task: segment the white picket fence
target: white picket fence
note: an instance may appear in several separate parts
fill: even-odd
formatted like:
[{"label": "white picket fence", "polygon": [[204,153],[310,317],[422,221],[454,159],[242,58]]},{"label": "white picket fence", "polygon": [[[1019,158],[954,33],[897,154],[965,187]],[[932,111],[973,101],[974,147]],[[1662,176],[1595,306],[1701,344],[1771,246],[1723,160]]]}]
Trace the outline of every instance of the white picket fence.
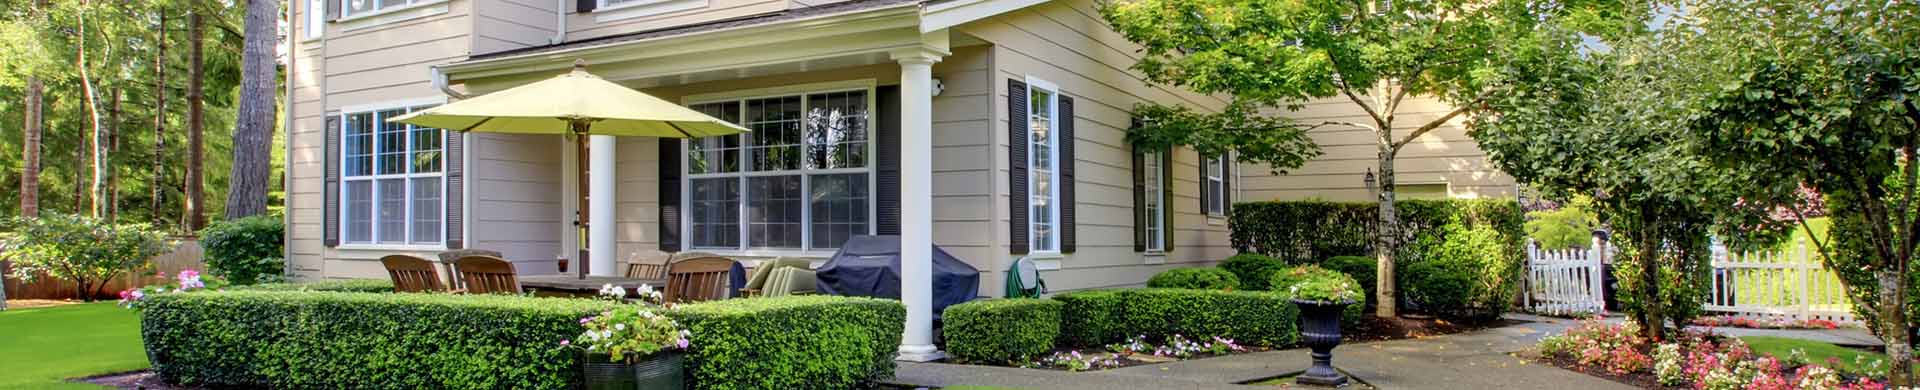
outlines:
[{"label": "white picket fence", "polygon": [[1523,304],[1533,312],[1554,315],[1596,314],[1604,311],[1603,285],[1605,268],[1602,262],[1602,242],[1597,239],[1586,249],[1545,250],[1539,248],[1529,239],[1527,244],[1528,258],[1528,268],[1525,292],[1522,296]]},{"label": "white picket fence", "polygon": [[[1850,302],[1836,274],[1809,252],[1803,241],[1786,251],[1730,253],[1717,244],[1713,250],[1710,293],[1703,305],[1708,313],[1753,318],[1797,320],[1819,319],[1843,323],[1855,322]],[[1605,242],[1595,239],[1587,249],[1543,250],[1528,242],[1528,269],[1522,304],[1531,311],[1544,314],[1563,315],[1601,312],[1604,308],[1603,286],[1606,258],[1614,252]]]}]

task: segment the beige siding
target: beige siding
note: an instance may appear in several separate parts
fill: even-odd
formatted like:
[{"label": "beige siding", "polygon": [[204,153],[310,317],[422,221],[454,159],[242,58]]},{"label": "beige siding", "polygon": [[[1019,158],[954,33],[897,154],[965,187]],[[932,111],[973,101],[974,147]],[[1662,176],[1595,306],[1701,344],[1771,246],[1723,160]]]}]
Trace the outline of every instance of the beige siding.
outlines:
[{"label": "beige siding", "polygon": [[[779,11],[787,9],[787,0],[674,0],[658,5],[662,8],[683,10],[657,13],[638,8],[608,8],[586,13],[573,12],[568,15],[567,26],[568,34],[567,41],[574,41],[728,19]],[[611,20],[606,19],[618,18],[632,14],[636,17]],[[538,1],[551,2],[551,0],[514,0],[519,1]],[[571,4],[574,0],[566,0]]]},{"label": "beige siding", "polygon": [[[1324,154],[1301,167],[1276,176],[1268,166],[1256,164],[1241,164],[1240,201],[1321,199],[1344,201],[1363,201],[1372,199],[1361,178],[1371,169],[1377,171],[1377,141],[1370,130],[1340,126],[1331,126],[1313,131],[1311,135]],[[1513,179],[1499,171],[1466,133],[1463,120],[1458,118],[1409,143],[1398,153],[1396,161],[1397,182],[1401,184],[1446,184],[1452,197],[1488,197],[1513,196],[1515,188]],[[1331,98],[1313,101],[1298,111],[1283,111],[1275,114],[1307,123],[1318,123],[1322,121],[1371,122],[1363,111],[1346,98]],[[1446,114],[1453,108],[1434,98],[1413,97],[1406,100],[1397,115],[1395,137],[1405,137],[1410,131]]]},{"label": "beige siding", "polygon": [[[288,111],[293,114],[288,127],[286,147],[287,176],[285,185],[288,210],[286,215],[287,231],[287,259],[296,277],[317,277],[323,268],[325,249],[322,244],[321,196],[322,186],[322,175],[324,108],[325,94],[321,86],[323,50],[322,40],[306,40],[304,28],[298,29],[289,45],[290,74]],[[294,7],[292,20],[300,21],[303,28],[308,14],[306,2],[301,1]]]},{"label": "beige siding", "polygon": [[[989,180],[993,190],[993,222],[988,224],[997,248],[1004,248],[1008,239],[1008,204],[1006,80],[1033,77],[1059,85],[1062,94],[1075,98],[1077,251],[1058,259],[1060,270],[1043,272],[1050,288],[1058,291],[1142,284],[1153,273],[1172,267],[1217,261],[1231,255],[1224,219],[1206,217],[1199,213],[1197,155],[1187,149],[1174,153],[1172,210],[1175,214],[1174,251],[1163,255],[1148,256],[1132,250],[1132,229],[1131,148],[1123,139],[1133,105],[1143,102],[1180,104],[1213,111],[1225,105],[1224,99],[1149,84],[1128,68],[1137,58],[1136,47],[1106,27],[1089,0],[1052,2],[957,27],[953,30],[994,44],[995,76],[986,81],[996,91],[989,111],[993,113],[993,177]],[[980,268],[991,273],[982,290],[990,295],[999,293],[1004,269],[1015,257],[1000,249],[990,255],[999,263]]]},{"label": "beige siding", "polygon": [[[555,7],[562,5],[554,0],[473,0],[475,9],[474,30],[471,41],[473,53],[488,53],[549,44],[554,37],[558,22]],[[562,0],[569,4],[574,0]]]}]

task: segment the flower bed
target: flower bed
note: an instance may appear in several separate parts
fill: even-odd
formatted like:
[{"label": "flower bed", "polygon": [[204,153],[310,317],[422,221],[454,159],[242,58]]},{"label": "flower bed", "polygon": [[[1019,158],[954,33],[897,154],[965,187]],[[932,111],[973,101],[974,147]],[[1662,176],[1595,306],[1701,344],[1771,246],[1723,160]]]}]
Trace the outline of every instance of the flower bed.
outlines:
[{"label": "flower bed", "polygon": [[1655,343],[1639,336],[1636,325],[1615,325],[1589,320],[1563,334],[1546,337],[1537,345],[1542,358],[1558,366],[1649,388],[1682,388],[1704,390],[1781,390],[1794,389],[1835,390],[1878,390],[1886,387],[1875,378],[1884,377],[1885,372],[1849,372],[1838,370],[1838,362],[1812,362],[1800,351],[1784,357],[1755,353],[1740,339],[1719,337],[1707,332],[1687,331],[1664,343]]},{"label": "flower bed", "polygon": [[1711,327],[1726,327],[1764,329],[1836,329],[1840,327],[1839,323],[1830,320],[1814,319],[1801,319],[1797,320],[1780,318],[1764,318],[1758,319],[1724,315],[1722,316],[1699,317],[1691,321],[1691,325]]}]

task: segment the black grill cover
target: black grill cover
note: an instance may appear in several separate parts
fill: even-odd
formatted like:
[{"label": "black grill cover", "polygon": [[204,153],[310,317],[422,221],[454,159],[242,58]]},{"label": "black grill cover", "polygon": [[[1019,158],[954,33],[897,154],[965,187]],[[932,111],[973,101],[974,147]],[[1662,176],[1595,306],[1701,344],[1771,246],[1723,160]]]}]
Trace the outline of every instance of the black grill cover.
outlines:
[{"label": "black grill cover", "polygon": [[[817,270],[818,288],[822,294],[899,299],[901,292],[901,259],[900,240],[898,236],[874,236],[861,235],[852,237],[843,244],[836,254]],[[975,299],[978,295],[979,270],[951,255],[936,245],[932,249],[933,314],[936,320],[947,306]]]}]

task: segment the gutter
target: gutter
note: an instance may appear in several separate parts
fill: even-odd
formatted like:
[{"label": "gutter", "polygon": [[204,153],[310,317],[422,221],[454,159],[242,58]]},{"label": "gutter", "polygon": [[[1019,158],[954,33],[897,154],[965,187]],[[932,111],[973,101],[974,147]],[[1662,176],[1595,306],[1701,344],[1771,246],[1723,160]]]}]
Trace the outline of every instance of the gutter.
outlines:
[{"label": "gutter", "polygon": [[566,21],[566,12],[567,0],[556,0],[556,27],[554,35],[549,41],[549,45],[557,45],[565,42],[567,26]]},{"label": "gutter", "polygon": [[452,89],[449,84],[449,80],[446,74],[440,67],[444,65],[434,65],[429,67],[431,83],[432,87],[453,98],[458,99],[468,99],[469,95]]}]

